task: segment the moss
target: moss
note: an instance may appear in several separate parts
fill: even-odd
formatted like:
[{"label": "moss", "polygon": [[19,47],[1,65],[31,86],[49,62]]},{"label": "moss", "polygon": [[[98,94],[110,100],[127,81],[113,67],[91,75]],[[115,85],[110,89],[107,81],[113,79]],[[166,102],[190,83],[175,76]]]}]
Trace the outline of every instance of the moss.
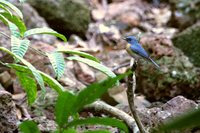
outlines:
[{"label": "moss", "polygon": [[51,27],[59,32],[60,32],[66,35],[75,34],[76,34],[82,37],[85,36],[85,32],[87,31],[88,26],[90,22],[90,11],[86,4],[83,1],[79,0],[57,0],[59,1],[51,0],[28,0],[29,3],[38,11],[41,16],[45,18],[50,26]]},{"label": "moss", "polygon": [[161,66],[161,70],[156,70],[152,64],[150,63],[143,65],[139,66],[139,68],[137,72],[137,89],[136,91],[141,93],[145,95],[148,100],[153,101],[161,100],[162,101],[166,101],[178,95],[182,95],[188,98],[195,99],[199,97],[200,93],[198,89],[196,89],[200,87],[200,74],[196,69],[190,62],[187,57],[183,55],[183,54],[180,50],[176,49],[176,53],[174,56],[168,57],[166,56],[161,58],[156,62]]},{"label": "moss", "polygon": [[194,65],[199,67],[200,65],[200,23],[195,24],[197,25],[193,25],[193,26],[188,28],[173,38],[173,42],[175,46],[182,50],[186,56],[188,56],[190,60]]}]

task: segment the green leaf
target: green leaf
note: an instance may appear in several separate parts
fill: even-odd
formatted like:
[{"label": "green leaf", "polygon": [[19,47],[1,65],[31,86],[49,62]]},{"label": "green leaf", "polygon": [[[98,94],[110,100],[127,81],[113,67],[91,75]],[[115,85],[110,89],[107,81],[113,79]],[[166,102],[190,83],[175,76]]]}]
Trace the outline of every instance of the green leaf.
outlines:
[{"label": "green leaf", "polygon": [[24,37],[26,37],[36,34],[48,34],[53,35],[61,39],[66,42],[67,40],[65,36],[61,34],[60,34],[57,32],[49,28],[33,28],[35,29],[31,29],[27,31],[24,33]]},{"label": "green leaf", "polygon": [[77,133],[75,129],[71,128],[69,129],[67,129],[62,132],[64,133]]},{"label": "green leaf", "polygon": [[[56,80],[50,76],[38,70],[37,71],[42,77],[45,83],[46,84],[51,88],[55,90],[56,92],[60,94],[61,93],[65,90],[64,89],[62,85]],[[32,74],[32,72],[25,66],[24,66],[17,64],[7,64],[7,66],[12,68],[16,70],[17,71],[23,72],[28,74]]]},{"label": "green leaf", "polygon": [[111,118],[106,117],[108,118],[103,117],[105,118],[101,117],[92,117],[94,118],[90,118],[75,120],[73,121],[68,123],[67,126],[68,127],[72,127],[80,125],[102,125],[116,127],[126,132],[127,133],[129,132],[128,127],[121,121],[117,119]]},{"label": "green leaf", "polygon": [[182,115],[170,120],[163,125],[162,124],[159,128],[158,126],[158,131],[161,132],[165,131],[168,132],[174,130],[186,129],[188,128],[199,127],[200,125],[200,109],[197,109],[193,110]]},{"label": "green leaf", "polygon": [[44,85],[44,82],[41,75],[40,75],[34,66],[24,59],[13,53],[7,49],[3,47],[0,47],[0,51],[1,50],[9,54],[19,60],[30,69],[35,78],[37,82],[41,88],[42,92],[42,96],[43,98],[46,93],[46,89]]},{"label": "green leaf", "polygon": [[30,76],[29,74],[17,71],[16,70],[16,74],[20,82],[27,94],[28,101],[29,105],[33,103],[34,103],[35,99],[36,101],[37,95],[37,85],[34,79],[30,77]]},{"label": "green leaf", "polygon": [[4,24],[8,25],[8,21],[9,22],[6,17],[4,17],[1,13],[0,15],[0,19]]},{"label": "green leaf", "polygon": [[16,25],[17,29],[18,30],[19,30],[21,36],[23,37],[25,30],[26,32],[26,27],[23,21],[16,16],[15,15],[11,15],[8,13],[5,12],[0,14],[5,17],[6,19],[7,17],[7,21],[8,20],[15,25]]},{"label": "green leaf", "polygon": [[97,58],[90,54],[83,52],[75,50],[70,50],[60,49],[56,51],[68,54],[71,54],[78,55],[83,57],[94,61],[99,63],[100,62]]},{"label": "green leaf", "polygon": [[32,132],[37,133],[41,133],[39,130],[37,126],[33,121],[27,121],[29,120],[22,122],[19,126],[20,131],[23,133],[34,133]]},{"label": "green leaf", "polygon": [[[8,13],[12,16],[13,15],[11,11],[7,8],[4,6],[0,4],[0,8],[3,9],[5,13],[6,12]],[[0,13],[2,13],[2,10],[1,11]]]},{"label": "green leaf", "polygon": [[53,52],[55,53],[47,54],[47,56],[48,56],[51,63],[56,74],[56,76],[58,79],[61,78],[62,75],[64,74],[65,64],[64,58],[62,53]]},{"label": "green leaf", "polygon": [[92,60],[84,58],[74,56],[72,57],[67,57],[66,59],[70,60],[74,60],[79,61],[88,65],[104,73],[108,76],[111,77],[116,77],[116,76],[110,69],[103,65]]},{"label": "green leaf", "polygon": [[11,50],[12,52],[20,57],[23,57],[28,49],[30,42],[31,41],[24,39],[25,40],[21,40],[16,37],[12,35],[11,36]]},{"label": "green leaf", "polygon": [[108,89],[114,86],[114,84],[115,86],[117,81],[118,83],[118,80],[122,79],[129,74],[131,73],[129,71],[128,73],[121,75],[118,76],[113,78],[109,78],[99,83],[95,83],[90,85],[86,88],[82,90],[78,93],[76,102],[74,106],[74,111],[72,112],[76,112],[75,113],[81,110],[84,106],[93,102],[99,98],[107,91],[108,91]]},{"label": "green leaf", "polygon": [[62,93],[58,96],[57,102],[55,108],[56,121],[60,128],[63,128],[64,124],[66,124],[68,121],[69,116],[75,112],[72,112],[73,107],[74,109],[74,104],[76,100],[76,96],[72,94],[71,94],[68,92],[64,92]]},{"label": "green leaf", "polygon": [[23,18],[23,16],[20,10],[15,6],[11,3],[4,0],[0,0],[0,4],[8,7],[14,11],[22,20]]},{"label": "green leaf", "polygon": [[89,130],[87,131],[82,132],[85,133],[112,133],[110,131],[106,130],[92,130],[94,131]]},{"label": "green leaf", "polygon": [[[14,24],[10,22],[8,22],[9,28],[11,32],[11,36],[12,34],[11,39],[13,35],[15,37],[17,37],[15,38],[20,39],[20,33],[17,26]],[[20,42],[21,41],[18,41],[18,45]],[[11,43],[12,43],[12,42],[11,41]]]}]

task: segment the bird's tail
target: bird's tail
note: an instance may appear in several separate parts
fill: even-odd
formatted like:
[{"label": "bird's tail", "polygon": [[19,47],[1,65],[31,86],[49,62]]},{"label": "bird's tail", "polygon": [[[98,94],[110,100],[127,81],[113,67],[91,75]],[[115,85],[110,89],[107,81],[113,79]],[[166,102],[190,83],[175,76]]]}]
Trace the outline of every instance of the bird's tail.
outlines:
[{"label": "bird's tail", "polygon": [[154,65],[154,67],[155,65],[157,69],[160,69],[160,66],[154,61],[152,61],[154,60],[149,57],[149,59]]}]

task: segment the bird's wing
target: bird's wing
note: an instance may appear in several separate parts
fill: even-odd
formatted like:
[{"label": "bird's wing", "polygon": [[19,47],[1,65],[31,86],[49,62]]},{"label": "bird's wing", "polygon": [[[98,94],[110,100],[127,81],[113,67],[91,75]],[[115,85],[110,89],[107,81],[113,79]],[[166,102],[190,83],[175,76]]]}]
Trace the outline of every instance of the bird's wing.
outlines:
[{"label": "bird's wing", "polygon": [[132,51],[141,56],[147,59],[149,58],[149,55],[148,54],[139,43],[137,44],[131,45],[130,48]]}]

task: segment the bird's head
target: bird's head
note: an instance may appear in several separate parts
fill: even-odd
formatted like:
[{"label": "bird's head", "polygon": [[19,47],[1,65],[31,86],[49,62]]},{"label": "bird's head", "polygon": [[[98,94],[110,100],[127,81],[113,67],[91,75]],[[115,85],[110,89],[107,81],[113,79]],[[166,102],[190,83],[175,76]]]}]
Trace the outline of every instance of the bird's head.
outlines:
[{"label": "bird's head", "polygon": [[125,40],[129,43],[134,44],[134,43],[138,43],[137,39],[133,36],[127,36],[123,38]]}]

